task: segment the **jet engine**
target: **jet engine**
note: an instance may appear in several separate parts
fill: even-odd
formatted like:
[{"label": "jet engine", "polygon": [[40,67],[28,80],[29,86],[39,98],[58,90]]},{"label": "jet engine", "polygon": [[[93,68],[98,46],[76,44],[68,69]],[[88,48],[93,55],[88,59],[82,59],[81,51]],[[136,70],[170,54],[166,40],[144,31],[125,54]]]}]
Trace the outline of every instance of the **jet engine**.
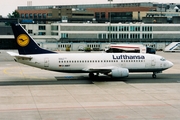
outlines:
[{"label": "jet engine", "polygon": [[111,74],[112,77],[117,78],[128,77],[129,73],[129,70],[126,68],[115,68],[117,69],[112,69]]}]

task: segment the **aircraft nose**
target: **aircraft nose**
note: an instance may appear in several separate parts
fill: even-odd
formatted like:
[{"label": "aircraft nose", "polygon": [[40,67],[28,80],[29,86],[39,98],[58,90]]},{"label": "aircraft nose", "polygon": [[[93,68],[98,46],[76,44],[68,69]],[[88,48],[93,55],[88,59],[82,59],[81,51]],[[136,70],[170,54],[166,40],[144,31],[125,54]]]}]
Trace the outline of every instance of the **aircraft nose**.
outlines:
[{"label": "aircraft nose", "polygon": [[173,63],[169,61],[168,60],[169,68],[173,66]]}]

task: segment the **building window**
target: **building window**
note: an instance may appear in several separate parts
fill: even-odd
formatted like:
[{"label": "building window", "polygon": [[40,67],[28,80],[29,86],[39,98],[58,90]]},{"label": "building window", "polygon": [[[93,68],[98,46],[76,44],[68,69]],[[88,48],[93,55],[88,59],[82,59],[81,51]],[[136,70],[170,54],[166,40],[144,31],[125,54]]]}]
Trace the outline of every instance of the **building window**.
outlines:
[{"label": "building window", "polygon": [[58,31],[58,26],[51,26],[51,30],[55,30]]},{"label": "building window", "polygon": [[29,16],[29,14],[27,12],[25,15],[25,18],[28,18]]},{"label": "building window", "polygon": [[29,15],[29,18],[33,18],[33,14],[31,12]]},{"label": "building window", "polygon": [[118,31],[118,27],[116,26],[108,26],[108,31]]},{"label": "building window", "polygon": [[33,30],[28,30],[29,35],[30,34],[33,34]]},{"label": "building window", "polygon": [[102,34],[98,34],[98,39],[102,39]]},{"label": "building window", "polygon": [[142,34],[142,38],[145,39],[152,39],[152,34]]},{"label": "building window", "polygon": [[130,39],[139,39],[140,38],[140,34],[130,34]]},{"label": "building window", "polygon": [[39,30],[46,30],[46,26],[39,26]]},{"label": "building window", "polygon": [[127,34],[119,34],[119,39],[128,39],[129,37],[129,35]]},{"label": "building window", "polygon": [[101,12],[101,18],[105,18],[105,12]]},{"label": "building window", "polygon": [[95,13],[95,18],[100,18],[100,13],[98,12]]},{"label": "building window", "polygon": [[58,36],[58,32],[51,32],[51,35]]},{"label": "building window", "polygon": [[119,31],[129,31],[129,27],[127,26],[119,26]]},{"label": "building window", "polygon": [[52,13],[48,13],[47,16],[51,17],[52,15]]},{"label": "building window", "polygon": [[24,18],[25,16],[23,12],[21,15],[21,18]]},{"label": "building window", "polygon": [[68,38],[68,34],[66,33],[61,33],[61,38]]},{"label": "building window", "polygon": [[34,18],[37,18],[37,14],[35,12],[34,14]]},{"label": "building window", "polygon": [[46,35],[46,32],[38,32],[38,35]]},{"label": "building window", "polygon": [[107,39],[106,34],[103,34],[103,39]]},{"label": "building window", "polygon": [[140,31],[140,26],[130,26],[130,31]]},{"label": "building window", "polygon": [[152,31],[152,26],[143,26],[142,29],[142,31]]},{"label": "building window", "polygon": [[46,13],[43,13],[42,17],[43,15],[43,18],[46,18]]},{"label": "building window", "polygon": [[38,18],[42,18],[42,14],[40,12],[38,15]]}]

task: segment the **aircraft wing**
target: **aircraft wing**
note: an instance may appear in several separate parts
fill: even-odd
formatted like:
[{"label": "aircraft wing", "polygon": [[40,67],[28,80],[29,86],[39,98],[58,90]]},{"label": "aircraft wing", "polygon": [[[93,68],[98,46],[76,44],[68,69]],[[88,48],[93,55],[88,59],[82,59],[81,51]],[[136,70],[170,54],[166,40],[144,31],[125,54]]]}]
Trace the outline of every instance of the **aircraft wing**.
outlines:
[{"label": "aircraft wing", "polygon": [[95,72],[104,73],[111,72],[112,68],[113,69],[118,67],[112,66],[109,66],[105,67],[92,67],[84,68],[83,71],[90,72]]},{"label": "aircraft wing", "polygon": [[21,58],[28,59],[32,59],[32,57],[30,56],[24,55],[20,55],[17,53],[11,52],[7,52],[7,53],[16,58]]}]

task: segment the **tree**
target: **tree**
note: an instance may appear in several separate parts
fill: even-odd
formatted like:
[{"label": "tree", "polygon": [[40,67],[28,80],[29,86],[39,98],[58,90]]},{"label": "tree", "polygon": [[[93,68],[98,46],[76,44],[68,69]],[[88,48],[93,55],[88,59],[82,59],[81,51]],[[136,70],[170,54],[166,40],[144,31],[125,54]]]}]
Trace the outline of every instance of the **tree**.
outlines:
[{"label": "tree", "polygon": [[19,12],[16,10],[11,13],[13,14],[10,13],[6,16],[9,18],[19,18],[20,16]]}]

